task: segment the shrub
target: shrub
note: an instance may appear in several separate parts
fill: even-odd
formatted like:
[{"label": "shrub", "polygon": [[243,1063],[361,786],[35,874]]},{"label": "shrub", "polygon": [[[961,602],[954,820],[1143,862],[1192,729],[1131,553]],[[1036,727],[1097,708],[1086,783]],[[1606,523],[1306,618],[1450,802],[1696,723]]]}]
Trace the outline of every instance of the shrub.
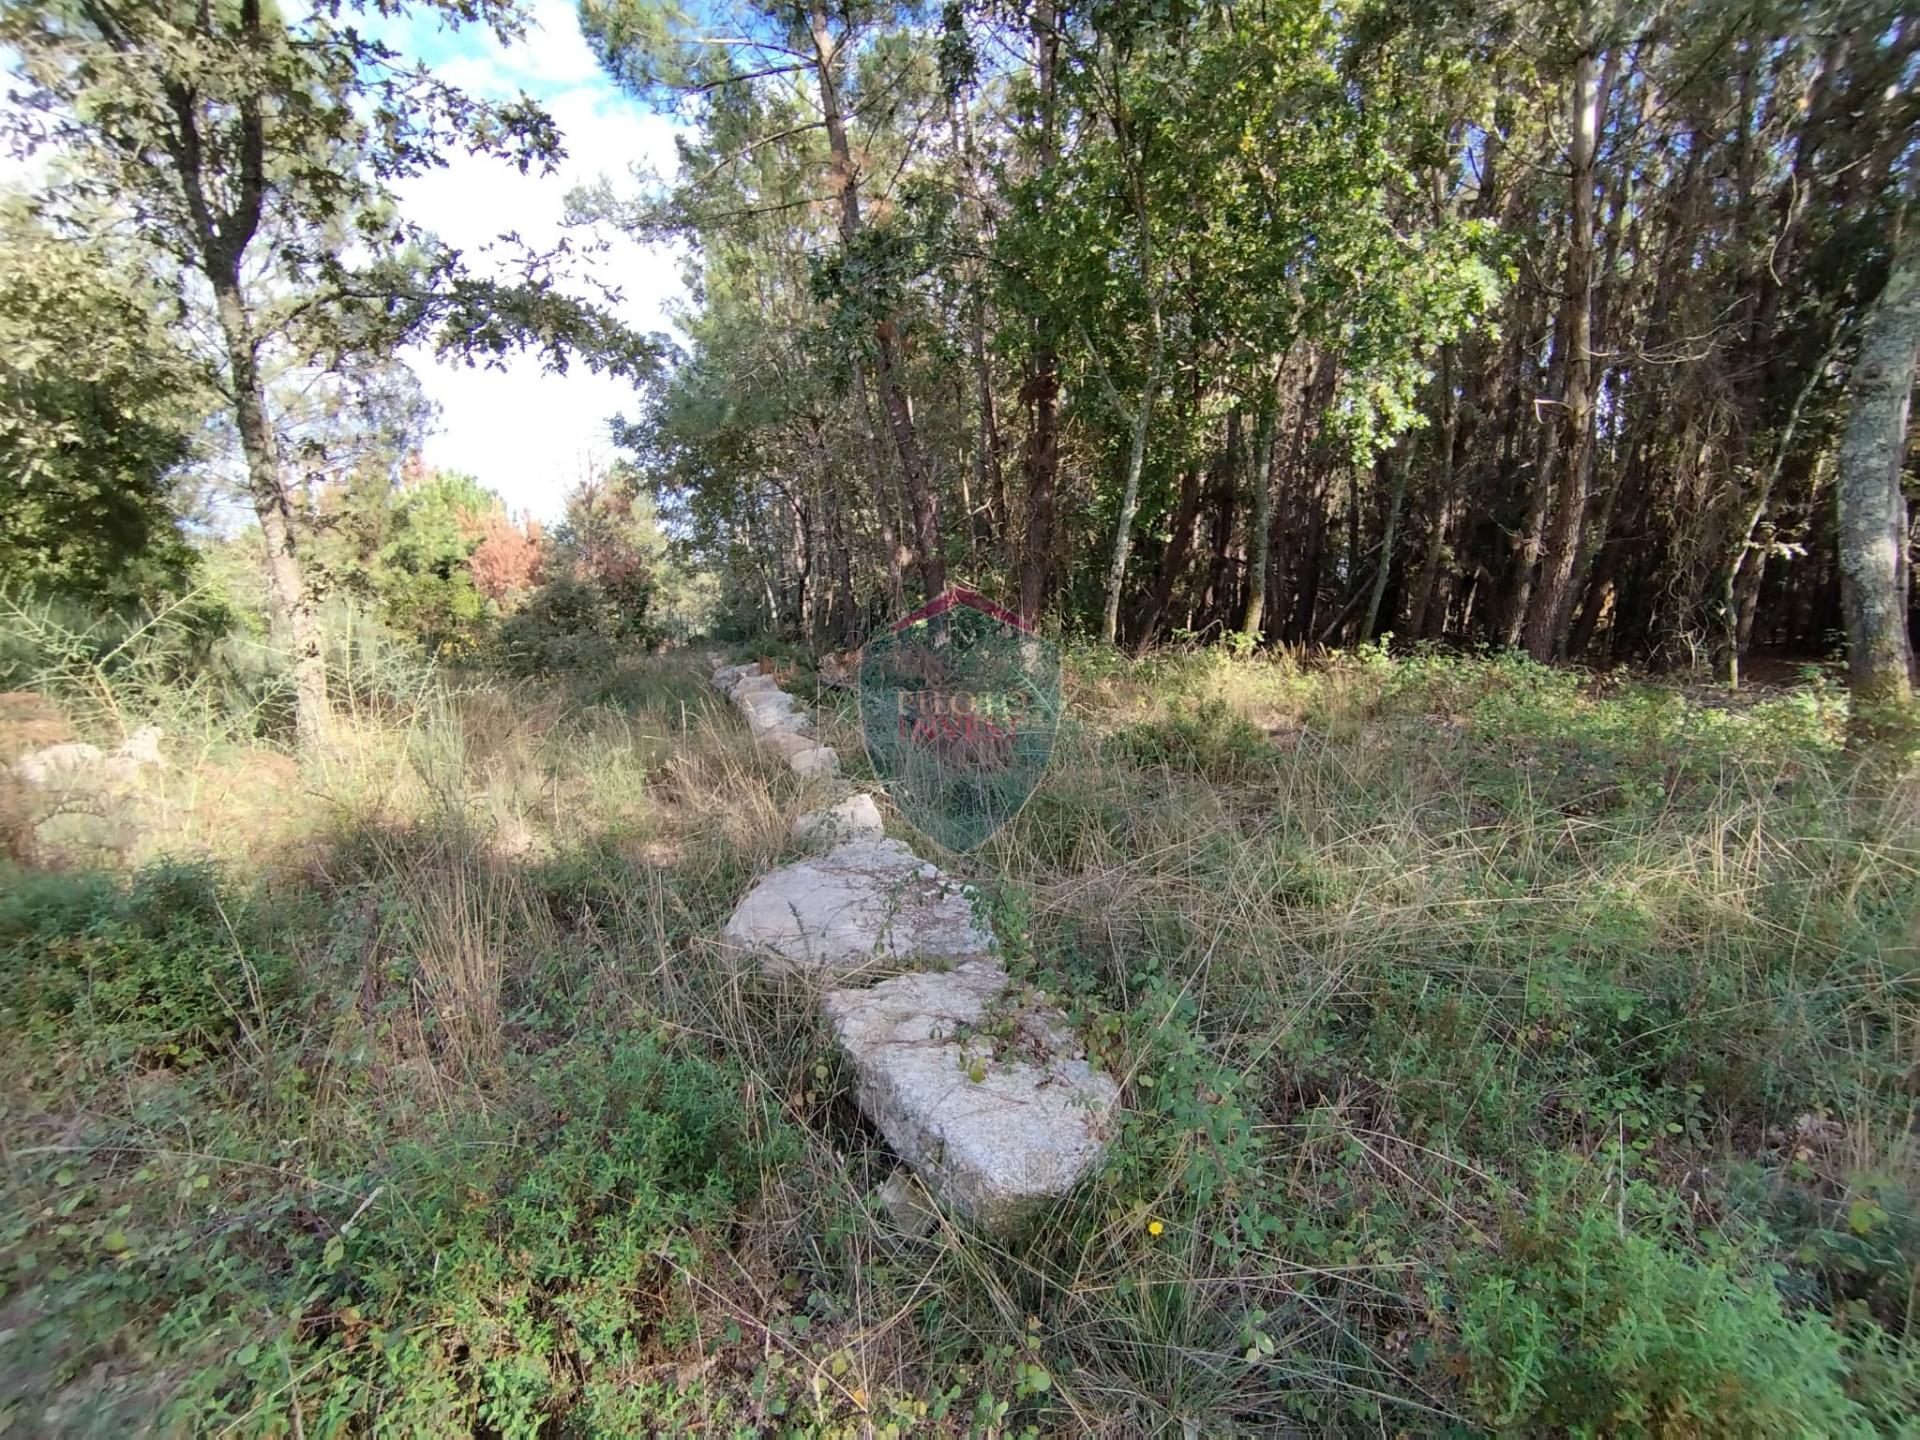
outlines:
[{"label": "shrub", "polygon": [[1840,1334],[1824,1318],[1795,1318],[1785,1311],[1768,1267],[1739,1267],[1737,1252],[1702,1258],[1629,1222],[1647,1213],[1654,1194],[1636,1182],[1621,1209],[1559,1166],[1548,1166],[1530,1206],[1508,1224],[1498,1253],[1461,1262],[1457,1304],[1458,1356],[1467,1394],[1482,1423],[1504,1432],[1577,1434],[1674,1433],[1717,1435],[1873,1433],[1865,1411],[1846,1393],[1846,1351]]},{"label": "shrub", "polygon": [[275,999],[288,973],[282,957],[245,942],[246,902],[221,896],[215,872],[205,865],[162,864],[142,871],[124,889],[105,876],[23,872],[12,876],[0,901],[0,1027],[24,1029],[40,1038],[111,1058],[188,1066],[204,1060],[238,1033],[240,1013]]},{"label": "shrub", "polygon": [[757,1193],[761,1175],[797,1154],[792,1133],[743,1102],[744,1080],[738,1069],[641,1034],[603,1047],[588,1045],[536,1062],[525,1089],[551,1108],[525,1120],[525,1145],[418,1153],[389,1220],[314,1250],[334,1310],[388,1337],[382,1345],[366,1348],[351,1331],[340,1336],[338,1415],[379,1413],[377,1428],[395,1433],[535,1435],[578,1405],[593,1413],[600,1383],[684,1349],[691,1337],[676,1330],[675,1265],[698,1266],[695,1234],[730,1222]]},{"label": "shrub", "polygon": [[611,668],[623,643],[650,641],[655,635],[645,618],[645,593],[612,592],[595,583],[562,576],[549,581],[533,594],[521,610],[501,625],[498,638],[499,664],[510,674],[526,677]]},{"label": "shrub", "polygon": [[1266,735],[1248,718],[1231,709],[1223,698],[1210,698],[1192,702],[1173,701],[1165,717],[1135,725],[1117,737],[1123,752],[1138,764],[1169,766],[1215,780],[1241,779],[1271,762],[1274,750]]}]

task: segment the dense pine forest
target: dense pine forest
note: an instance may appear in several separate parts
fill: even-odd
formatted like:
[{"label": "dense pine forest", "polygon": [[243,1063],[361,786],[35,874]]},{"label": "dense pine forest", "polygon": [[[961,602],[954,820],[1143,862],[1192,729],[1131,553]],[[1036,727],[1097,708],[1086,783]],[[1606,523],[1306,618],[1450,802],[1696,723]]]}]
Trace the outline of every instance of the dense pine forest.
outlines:
[{"label": "dense pine forest", "polygon": [[1912,399],[1920,344],[1920,20],[1884,1],[948,0],[0,0],[0,1359],[0,1434],[208,1436],[1911,1435],[1920,1409],[1920,794]]},{"label": "dense pine forest", "polygon": [[585,23],[609,69],[636,92],[688,106],[703,121],[674,182],[640,203],[595,196],[582,208],[627,226],[690,237],[702,256],[690,348],[630,436],[647,469],[700,535],[725,539],[743,609],[808,641],[859,639],[877,617],[954,572],[1018,595],[1024,612],[1139,648],[1178,635],[1312,646],[1394,637],[1521,647],[1536,659],[1733,669],[1743,656],[1820,657],[1844,628],[1834,496],[1850,374],[1894,258],[1911,184],[1916,27],[1894,7],[1277,6],[945,7],[936,25],[889,9],[751,11],[656,27],[622,6],[584,8]]}]

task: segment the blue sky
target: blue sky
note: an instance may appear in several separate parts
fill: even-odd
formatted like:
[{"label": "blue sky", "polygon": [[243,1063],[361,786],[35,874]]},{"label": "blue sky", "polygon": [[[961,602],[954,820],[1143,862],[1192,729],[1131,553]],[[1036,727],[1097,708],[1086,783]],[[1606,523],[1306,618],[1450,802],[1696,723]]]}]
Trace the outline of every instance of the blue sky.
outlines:
[{"label": "blue sky", "polygon": [[[601,72],[578,29],[574,6],[566,0],[536,0],[528,7],[534,23],[525,40],[508,50],[479,26],[448,31],[419,14],[382,35],[387,42],[478,97],[501,98],[525,90],[545,104],[560,126],[568,156],[554,176],[523,176],[504,163],[455,155],[446,167],[398,187],[403,212],[485,266],[477,251],[509,229],[536,247],[559,240],[567,192],[607,175],[618,190],[633,188],[632,167],[672,174],[676,122],[620,94]],[[516,510],[549,521],[557,518],[565,490],[591,466],[603,466],[611,455],[606,420],[635,407],[631,386],[576,367],[564,376],[546,375],[534,361],[515,359],[503,370],[474,369],[415,350],[405,357],[441,410],[440,429],[425,446],[427,463],[471,473]],[[665,308],[682,293],[679,254],[610,235],[611,249],[593,261],[596,274],[623,291],[622,317],[641,329],[671,331]]]}]

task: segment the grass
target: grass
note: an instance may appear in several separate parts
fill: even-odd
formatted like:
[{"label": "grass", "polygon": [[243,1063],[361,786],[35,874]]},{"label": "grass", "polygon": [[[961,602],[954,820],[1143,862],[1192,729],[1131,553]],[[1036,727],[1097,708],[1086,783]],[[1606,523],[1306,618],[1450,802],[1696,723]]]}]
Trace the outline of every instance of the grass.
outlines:
[{"label": "grass", "polygon": [[[1920,1407],[1914,1099],[1920,1068],[1920,825],[1913,796],[1854,778],[1839,744],[1842,702],[1820,685],[1733,704],[1494,657],[1354,655],[1319,664],[1174,654],[1128,663],[1090,652],[1069,657],[1070,721],[1042,787],[1013,823],[968,857],[937,857],[976,883],[1017,972],[1060,997],[1124,1088],[1126,1119],[1104,1172],[1028,1233],[996,1244],[945,1220],[915,1239],[872,1197],[892,1163],[858,1114],[808,1005],[722,954],[713,938],[752,877],[787,855],[801,791],[753,751],[690,657],[639,660],[565,687],[434,676],[354,705],[331,753],[297,764],[232,718],[169,741],[176,763],[124,803],[126,843],[103,849],[59,817],[36,825],[0,916],[8,1196],[0,1239],[0,1415],[23,1433],[362,1434],[1206,1434],[1245,1431],[1897,1434]],[[858,770],[854,706],[827,695],[822,728]],[[73,705],[83,738],[112,738],[112,707]]]}]

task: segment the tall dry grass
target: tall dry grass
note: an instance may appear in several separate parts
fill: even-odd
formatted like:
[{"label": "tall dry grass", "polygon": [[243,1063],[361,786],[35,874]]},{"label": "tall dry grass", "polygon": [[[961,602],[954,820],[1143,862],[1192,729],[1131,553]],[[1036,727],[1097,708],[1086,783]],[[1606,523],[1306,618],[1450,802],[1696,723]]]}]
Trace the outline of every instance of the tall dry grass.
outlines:
[{"label": "tall dry grass", "polygon": [[[330,1213],[327,1185],[363,1171],[387,1186],[359,1222],[392,1226],[430,1268],[435,1236],[406,1202],[414,1169],[539,1146],[541,1063],[628,1033],[654,1033],[739,1066],[749,1125],[799,1140],[762,1168],[755,1200],[692,1251],[668,1255],[668,1310],[684,1338],[659,1362],[711,1426],[808,1425],[823,1433],[1082,1433],[1124,1435],[1471,1429],[1485,1423],[1460,1384],[1454,1267],[1498,1251],[1542,1155],[1574,1155],[1606,1185],[1630,1167],[1682,1198],[1693,1238],[1759,1220],[1778,1183],[1838,1225],[1887,1178],[1916,1185],[1910,1085],[1920,1053],[1913,924],[1920,837],[1899,800],[1861,790],[1832,741],[1825,699],[1722,712],[1490,666],[1228,664],[1205,657],[1071,668],[1074,720],[1039,791],[1013,825],[971,855],[947,856],[893,822],[916,846],[977,886],[1013,969],[1053,991],[1124,1086],[1127,1115],[1106,1172],[1026,1234],[994,1241],[938,1215],[927,1232],[876,1196],[897,1164],[858,1112],[808,996],[720,947],[717,932],[754,877],[793,854],[790,821],[819,797],[755,751],[694,660],[667,657],[560,688],[460,680],[345,718],[334,749],[299,766],[303,818],[247,857],[322,907],[301,929],[309,1005],[262,1022],[243,1085],[265,1153]],[[822,731],[864,784],[852,710],[826,695]],[[218,840],[205,815],[177,830]]]}]

